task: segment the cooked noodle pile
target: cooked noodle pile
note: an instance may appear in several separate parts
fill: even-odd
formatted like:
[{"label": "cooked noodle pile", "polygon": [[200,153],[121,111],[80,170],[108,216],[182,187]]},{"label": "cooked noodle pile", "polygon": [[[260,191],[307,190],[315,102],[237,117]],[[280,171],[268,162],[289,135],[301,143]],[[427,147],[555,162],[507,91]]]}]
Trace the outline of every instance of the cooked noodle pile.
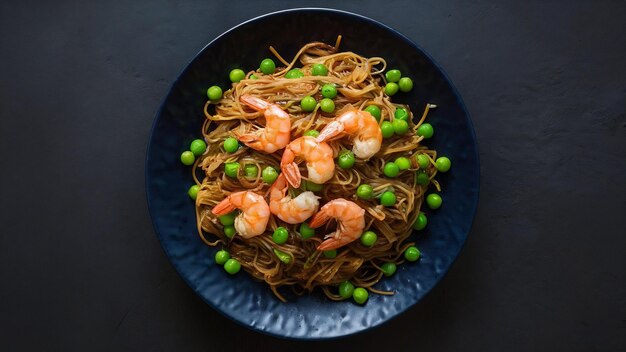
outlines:
[{"label": "cooked noodle pile", "polygon": [[[395,104],[384,92],[385,81],[382,73],[387,63],[380,57],[366,58],[352,52],[338,52],[339,39],[335,46],[314,42],[304,45],[291,62],[287,62],[273,52],[286,66],[277,68],[274,74],[265,75],[259,71],[249,71],[244,79],[233,85],[218,102],[207,101],[204,111],[206,118],[202,132],[207,143],[207,151],[194,163],[194,178],[200,187],[196,201],[197,225],[200,236],[207,245],[224,247],[250,275],[267,283],[279,299],[285,300],[278,288],[285,286],[300,295],[319,286],[330,299],[340,300],[336,286],[349,279],[355,286],[364,287],[375,293],[392,294],[372,288],[383,276],[381,265],[388,262],[403,263],[403,250],[415,244],[408,240],[417,217],[428,185],[420,186],[417,181],[418,168],[415,156],[422,154],[429,156],[431,165],[426,169],[431,184],[439,190],[439,184],[434,180],[436,152],[419,143],[424,139],[415,132],[425,119],[431,105],[425,106],[423,112],[414,121],[408,105]],[[314,193],[320,197],[320,206],[333,199],[344,198],[353,201],[365,210],[365,230],[371,230],[378,234],[378,239],[373,247],[363,246],[358,240],[338,249],[336,258],[328,258],[315,248],[323,241],[323,236],[333,231],[337,224],[333,221],[317,229],[315,236],[304,240],[298,232],[298,225],[288,224],[271,215],[265,234],[248,239],[236,235],[230,239],[224,234],[223,227],[210,210],[231,193],[248,189],[262,195],[267,195],[270,186],[262,180],[261,170],[270,165],[279,171],[282,150],[269,154],[251,149],[243,144],[235,153],[226,153],[222,146],[225,139],[239,133],[253,131],[264,127],[264,115],[240,103],[239,97],[246,93],[280,105],[291,116],[291,140],[302,136],[305,131],[322,129],[348,104],[360,110],[371,104],[381,108],[381,121],[393,121],[396,108],[403,107],[409,110],[409,133],[384,139],[380,151],[368,160],[357,159],[353,167],[348,169],[336,168],[333,178],[324,184],[322,190]],[[299,104],[303,97],[310,96],[321,99],[320,86],[329,83],[336,85],[338,94],[334,101],[336,107],[333,113],[328,114],[321,111],[318,105],[313,112],[304,112]],[[383,176],[383,166],[401,156],[408,157],[412,165],[393,179]],[[368,201],[356,197],[357,186],[364,183],[373,186],[375,197]],[[381,206],[376,197],[391,189],[397,197],[396,205],[389,207]],[[336,157],[342,149],[353,149],[348,137],[328,142]],[[272,239],[272,234],[279,225],[289,230],[289,240],[284,244],[276,244]],[[236,178],[225,176],[224,163],[237,161],[242,165]],[[322,64],[328,68],[328,76],[312,76],[310,72],[313,64]],[[285,78],[285,74],[299,62],[304,78]],[[255,165],[257,172],[255,177],[246,177],[243,171],[244,165]],[[292,257],[288,265],[279,259],[274,248]],[[305,164],[299,163],[303,179],[307,180]],[[294,196],[304,190],[290,188],[290,193]]]}]

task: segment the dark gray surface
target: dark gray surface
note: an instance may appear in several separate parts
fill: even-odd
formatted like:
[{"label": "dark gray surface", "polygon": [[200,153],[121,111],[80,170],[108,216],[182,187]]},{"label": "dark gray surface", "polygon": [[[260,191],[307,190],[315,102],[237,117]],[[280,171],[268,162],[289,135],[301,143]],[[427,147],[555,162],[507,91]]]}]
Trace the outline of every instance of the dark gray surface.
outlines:
[{"label": "dark gray surface", "polygon": [[143,173],[145,148],[152,119],[172,80],[201,47],[226,29],[255,15],[298,5],[295,1],[200,3],[157,2],[111,3],[60,2],[56,3],[0,2],[0,156],[3,161],[0,186],[0,344],[7,350],[179,350],[190,351],[315,350],[340,348],[448,351],[467,350],[582,350],[626,351],[626,51],[626,4],[618,1],[529,3],[511,1],[479,4],[463,1],[406,3],[397,1],[321,2],[315,4],[354,11],[386,23],[416,41],[444,67],[463,96],[475,124],[481,155],[481,196],[477,218],[465,248],[445,279],[415,308],[377,330],[332,342],[300,343],[266,337],[237,326],[206,306],[174,273],[154,236],[145,202]]}]

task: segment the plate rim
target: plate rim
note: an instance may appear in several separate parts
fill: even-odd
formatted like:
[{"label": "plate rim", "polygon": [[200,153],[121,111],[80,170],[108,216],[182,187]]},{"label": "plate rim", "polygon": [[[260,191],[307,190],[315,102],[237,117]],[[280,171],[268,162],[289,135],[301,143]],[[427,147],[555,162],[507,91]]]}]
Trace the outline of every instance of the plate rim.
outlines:
[{"label": "plate rim", "polygon": [[[440,64],[424,49],[399,31],[379,21],[363,15],[349,11],[323,7],[296,7],[270,12],[245,20],[223,32],[205,45],[185,64],[169,87],[166,93],[160,101],[149,132],[144,161],[144,188],[150,219],[161,248],[167,257],[169,265],[173,267],[178,275],[193,292],[206,304],[223,316],[240,326],[262,334],[284,339],[302,341],[318,341],[336,339],[363,333],[379,327],[404,314],[430,294],[433,290],[447,274],[450,269],[455,263],[466,244],[474,224],[480,196],[480,173],[479,144],[469,111],[462,97],[450,77]],[[465,115],[465,119],[468,125],[472,140],[475,146],[474,157],[476,161],[476,196],[471,208],[471,219],[467,233],[457,252],[452,258],[450,265],[446,267],[435,281],[431,288],[426,291],[422,298],[411,303],[388,318],[359,330],[352,331],[327,337],[282,335],[269,330],[260,329],[258,325],[249,325],[231,316],[208,300],[195,289],[188,278],[183,274],[178,264],[173,262],[169,251],[165,246],[160,229],[152,213],[152,198],[149,191],[149,176],[148,167],[150,151],[152,147],[152,137],[158,121],[165,108],[166,103],[174,88],[193,63],[205,50],[223,37],[247,24],[258,20],[288,13],[302,12],[317,11],[343,15],[358,18],[392,33],[425,56],[428,61],[439,71],[450,86],[452,92]]]}]

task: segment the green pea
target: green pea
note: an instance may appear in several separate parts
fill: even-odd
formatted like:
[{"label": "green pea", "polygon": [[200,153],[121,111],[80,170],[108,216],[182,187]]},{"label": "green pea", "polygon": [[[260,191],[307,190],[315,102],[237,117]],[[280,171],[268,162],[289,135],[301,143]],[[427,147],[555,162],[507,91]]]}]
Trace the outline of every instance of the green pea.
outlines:
[{"label": "green pea", "polygon": [[397,108],[394,113],[394,117],[395,119],[408,120],[409,115],[407,109],[400,107],[401,108]]},{"label": "green pea", "polygon": [[226,237],[230,239],[235,235],[236,231],[235,227],[232,225],[227,225],[229,226],[224,226],[224,227],[223,231]]},{"label": "green pea", "polygon": [[367,231],[362,234],[360,238],[361,242],[364,246],[369,247],[373,246],[377,240],[377,234],[372,231]]},{"label": "green pea", "polygon": [[428,156],[424,154],[418,154],[416,158],[417,163],[420,169],[426,169],[430,164],[430,160]]},{"label": "green pea", "polygon": [[351,297],[352,297],[355,288],[353,284],[349,281],[345,281],[341,283],[340,284],[338,288],[339,294],[342,298],[347,299]]},{"label": "green pea", "polygon": [[449,158],[445,157],[438,157],[435,162],[437,170],[440,172],[446,172],[450,170],[451,166],[451,162]]},{"label": "green pea", "polygon": [[398,82],[401,78],[401,71],[397,69],[394,69],[387,71],[385,75],[388,82]]},{"label": "green pea", "polygon": [[394,134],[394,130],[393,125],[391,122],[387,121],[383,121],[380,126],[383,138],[389,138],[393,136]]},{"label": "green pea", "polygon": [[214,102],[220,100],[222,97],[222,93],[223,95],[222,89],[218,86],[212,86],[207,89],[207,95],[210,100]]},{"label": "green pea", "polygon": [[396,272],[397,268],[396,264],[392,262],[386,262],[388,263],[384,263],[381,267],[383,273],[386,277],[390,277],[391,276]]},{"label": "green pea", "polygon": [[224,250],[220,250],[216,252],[215,256],[215,260],[216,264],[223,265],[230,259],[230,255],[228,251]]},{"label": "green pea", "polygon": [[392,96],[396,94],[397,93],[399,89],[398,84],[393,82],[388,82],[390,83],[387,83],[384,89],[385,94],[389,95],[387,96]]},{"label": "green pea", "polygon": [[243,70],[239,69],[234,69],[230,71],[229,76],[231,82],[236,83],[240,81],[245,78],[245,73]]},{"label": "green pea", "polygon": [[319,131],[315,130],[308,130],[303,135],[303,136],[307,136],[316,137],[320,135]]},{"label": "green pea", "polygon": [[274,254],[280,259],[282,263],[289,264],[291,261],[292,257],[288,254],[277,249],[273,249]]},{"label": "green pea", "polygon": [[431,124],[427,123],[423,123],[416,131],[417,135],[422,136],[426,139],[428,139],[432,137],[434,133],[434,130]]},{"label": "green pea", "polygon": [[266,166],[263,170],[261,175],[264,182],[268,184],[272,184],[277,178],[278,177],[278,173],[276,169],[271,166]]},{"label": "green pea", "polygon": [[334,111],[335,107],[334,101],[328,98],[325,98],[320,101],[320,107],[323,112],[330,113]]},{"label": "green pea", "polygon": [[276,67],[275,63],[272,59],[269,58],[263,59],[260,64],[260,71],[267,75],[272,74],[275,72]]},{"label": "green pea", "polygon": [[322,64],[314,64],[312,67],[312,75],[315,76],[325,76],[328,74],[328,70],[327,67]]},{"label": "green pea", "polygon": [[289,235],[287,230],[283,227],[278,227],[273,233],[272,237],[275,243],[278,244],[283,244],[287,242]]},{"label": "green pea", "polygon": [[398,119],[394,119],[392,123],[392,124],[395,134],[400,135],[406,134],[408,132],[409,128],[408,122],[406,120]]},{"label": "green pea", "polygon": [[413,225],[413,229],[418,230],[418,231],[424,229],[427,225],[427,218],[423,212],[420,212],[416,220]]},{"label": "green pea", "polygon": [[184,165],[189,166],[193,164],[195,160],[195,158],[194,154],[190,151],[183,151],[185,152],[181,153],[180,159],[181,161]]},{"label": "green pea", "polygon": [[440,208],[442,204],[442,199],[439,195],[435,193],[430,193],[432,194],[428,194],[426,198],[426,202],[429,207],[430,208],[434,210]]},{"label": "green pea", "polygon": [[249,79],[253,79],[254,80],[258,79],[258,76],[254,74],[253,74],[249,76]]},{"label": "green pea", "polygon": [[405,259],[409,261],[414,262],[418,260],[421,254],[418,248],[414,246],[410,246],[412,247],[409,247],[405,250],[404,255]]},{"label": "green pea", "polygon": [[359,198],[367,200],[371,199],[373,196],[373,187],[367,184],[361,184],[357,189],[356,193]]},{"label": "green pea", "polygon": [[236,217],[238,215],[236,211],[234,211],[232,212],[218,217],[218,219],[222,225],[226,226],[233,225]]},{"label": "green pea", "polygon": [[191,199],[196,200],[198,192],[199,192],[200,186],[196,184],[195,184],[191,186],[188,191],[188,194]]},{"label": "green pea", "polygon": [[318,184],[307,180],[303,183],[304,185],[304,189],[308,191],[317,192],[319,192],[323,190],[323,184]]},{"label": "green pea", "polygon": [[396,196],[393,192],[389,191],[386,191],[381,195],[380,200],[380,204],[387,207],[392,206],[395,204],[396,200]]},{"label": "green pea", "polygon": [[238,140],[232,137],[227,137],[229,138],[226,138],[223,144],[224,150],[229,153],[233,153],[237,151],[239,147],[239,143]]},{"label": "green pea", "polygon": [[334,84],[325,84],[321,89],[322,96],[325,98],[334,99],[337,95],[337,90]]},{"label": "green pea", "polygon": [[225,262],[224,267],[225,271],[230,274],[233,275],[239,272],[241,268],[241,265],[236,259],[232,258],[230,259],[229,259]]},{"label": "green pea", "polygon": [[430,178],[428,174],[422,171],[419,171],[417,174],[417,183],[422,186],[428,185],[430,182]]},{"label": "green pea", "polygon": [[394,162],[398,167],[401,170],[406,170],[410,168],[411,164],[409,159],[405,157],[397,157]]},{"label": "green pea", "polygon": [[311,228],[307,223],[302,223],[299,228],[299,232],[302,237],[302,238],[306,239],[314,236],[315,234],[315,229]]},{"label": "green pea", "polygon": [[231,163],[226,163],[224,167],[225,173],[228,177],[235,178],[237,178],[240,165],[238,162],[229,162]]},{"label": "green pea", "polygon": [[303,111],[308,112],[310,112],[314,110],[317,104],[317,102],[314,98],[310,96],[306,96],[301,100],[300,105]]},{"label": "green pea", "polygon": [[369,105],[363,110],[368,112],[378,121],[379,121],[381,117],[381,110],[378,106],[374,105]]},{"label": "green pea", "polygon": [[300,78],[304,77],[304,73],[299,69],[297,68],[293,68],[295,69],[292,69],[285,74],[285,78],[292,79],[296,78]]},{"label": "green pea", "polygon": [[335,249],[331,250],[329,250],[323,251],[323,255],[327,258],[332,259],[336,257],[337,255],[337,250]]},{"label": "green pea", "polygon": [[383,171],[384,175],[391,178],[396,177],[398,176],[400,169],[394,162],[389,162],[384,165]]},{"label": "green pea", "polygon": [[344,150],[339,154],[338,159],[338,165],[343,169],[348,169],[352,167],[354,165],[355,161],[355,157],[353,152],[346,150]]},{"label": "green pea", "polygon": [[354,301],[359,304],[363,304],[367,301],[368,297],[368,291],[365,289],[360,287],[354,289],[353,296]]},{"label": "green pea", "polygon": [[411,91],[413,87],[413,83],[411,79],[408,77],[402,77],[398,82],[399,90],[402,92],[407,92]]},{"label": "green pea", "polygon": [[252,164],[249,164],[244,166],[244,176],[248,178],[254,178],[257,176],[258,172],[258,168],[256,165]]},{"label": "green pea", "polygon": [[207,145],[206,144],[204,140],[200,139],[196,139],[194,140],[193,140],[190,146],[190,150],[194,155],[195,156],[199,156],[203,154],[206,150]]}]

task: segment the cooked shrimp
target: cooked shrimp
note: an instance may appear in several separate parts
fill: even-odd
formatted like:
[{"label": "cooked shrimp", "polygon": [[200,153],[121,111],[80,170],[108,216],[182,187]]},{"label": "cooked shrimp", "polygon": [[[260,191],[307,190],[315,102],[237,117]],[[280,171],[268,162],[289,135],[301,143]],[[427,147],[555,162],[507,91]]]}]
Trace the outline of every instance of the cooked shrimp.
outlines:
[{"label": "cooked shrimp", "polygon": [[235,219],[234,225],[236,232],[245,238],[249,238],[257,236],[261,234],[265,231],[270,215],[269,206],[262,196],[250,191],[243,191],[233,193],[227,197],[212,209],[212,213],[219,216],[224,215],[238,209],[242,211]]},{"label": "cooked shrimp", "polygon": [[337,222],[337,230],[334,232],[325,236],[325,240],[316,248],[319,250],[330,250],[338,248],[352,242],[360,237],[365,226],[365,217],[364,219],[365,210],[355,203],[342,198],[338,198],[332,200],[324,205],[319,212],[314,215],[310,223],[310,227],[315,228],[319,227],[334,218]]},{"label": "cooked shrimp", "polygon": [[269,205],[271,213],[276,215],[282,220],[290,224],[295,224],[303,222],[317,212],[319,205],[318,198],[312,191],[306,191],[300,194],[296,197],[292,199],[287,193],[288,185],[284,174],[280,174],[270,189],[270,201]]},{"label": "cooked shrimp", "polygon": [[296,156],[305,159],[308,173],[308,178],[313,182],[321,184],[327,181],[333,177],[335,165],[333,158],[333,152],[331,147],[325,142],[317,142],[315,138],[310,136],[304,136],[294,140],[288,144],[284,151],[281,161],[281,168],[290,185],[295,188],[300,187],[301,175],[295,160]]},{"label": "cooked shrimp", "polygon": [[322,130],[317,138],[318,142],[339,138],[345,135],[350,135],[353,139],[353,151],[356,156],[363,159],[367,159],[371,157],[380,150],[382,141],[382,133],[378,123],[372,115],[367,112],[349,106],[345,111],[326,126]]},{"label": "cooked shrimp", "polygon": [[266,120],[265,128],[258,129],[256,131],[238,135],[239,140],[255,150],[263,151],[267,153],[272,153],[285,147],[290,142],[290,137],[291,121],[288,113],[283,110],[276,104],[271,103],[256,97],[249,95],[241,95],[240,101],[258,111],[263,112]]}]

